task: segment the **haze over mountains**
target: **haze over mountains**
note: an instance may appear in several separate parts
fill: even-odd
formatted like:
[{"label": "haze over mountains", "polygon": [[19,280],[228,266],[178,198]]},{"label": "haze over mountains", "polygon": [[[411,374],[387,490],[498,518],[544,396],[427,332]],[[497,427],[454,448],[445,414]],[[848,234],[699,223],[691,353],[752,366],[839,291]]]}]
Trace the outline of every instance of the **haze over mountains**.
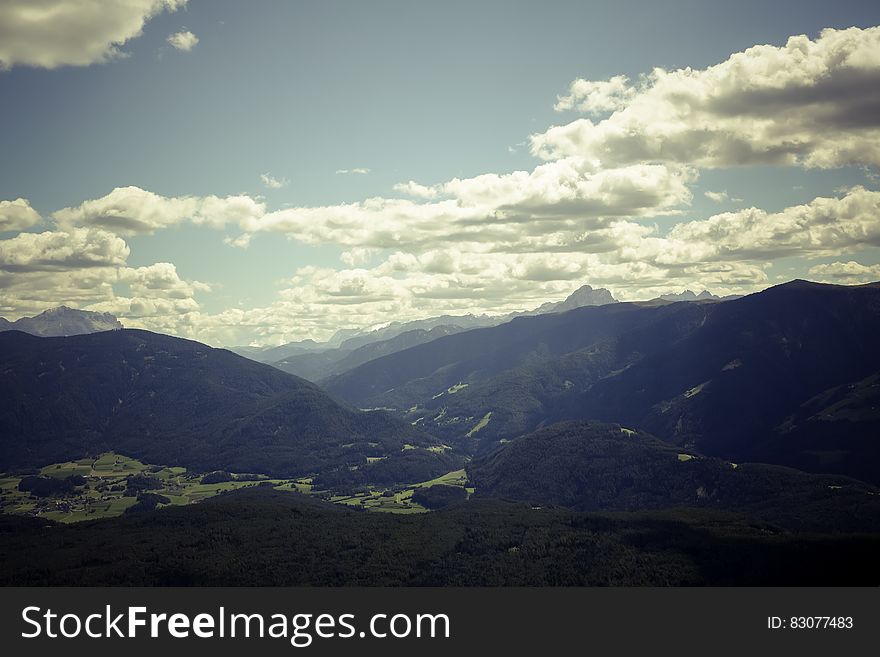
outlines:
[{"label": "haze over mountains", "polygon": [[340,330],[326,343],[317,343],[310,340],[297,342],[266,349],[236,347],[232,350],[250,358],[271,364],[285,371],[313,381],[318,381],[332,375],[341,373],[381,356],[391,354],[416,345],[429,342],[439,337],[472,329],[499,325],[519,316],[530,316],[562,312],[581,307],[618,303],[608,289],[594,289],[589,285],[583,285],[562,301],[545,303],[533,310],[494,316],[483,315],[445,316],[407,322],[393,322],[387,326],[360,331],[355,329]]},{"label": "haze over mountains", "polygon": [[[308,339],[271,347],[236,346],[229,348],[234,352],[257,361],[270,364],[312,381],[345,371],[370,360],[447,335],[475,328],[498,325],[518,316],[530,316],[570,310],[579,307],[617,303],[610,291],[583,285],[561,302],[546,302],[536,309],[495,316],[482,315],[444,316],[406,322],[393,322],[383,327],[360,329],[341,329],[325,343]],[[79,335],[123,328],[122,323],[112,314],[75,309],[62,305],[45,311],[33,317],[24,317],[12,322],[0,317],[0,331],[17,330],[43,337]],[[698,295],[688,290],[680,294],[661,295],[661,300],[720,300],[706,290]]]}]

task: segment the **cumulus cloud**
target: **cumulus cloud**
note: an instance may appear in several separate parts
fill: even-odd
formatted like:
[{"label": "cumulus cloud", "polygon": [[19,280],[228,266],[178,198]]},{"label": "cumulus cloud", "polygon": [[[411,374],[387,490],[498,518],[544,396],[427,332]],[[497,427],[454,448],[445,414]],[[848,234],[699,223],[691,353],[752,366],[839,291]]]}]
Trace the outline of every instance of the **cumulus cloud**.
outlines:
[{"label": "cumulus cloud", "polygon": [[728,193],[725,191],[716,192],[714,191],[704,191],[704,196],[714,202],[719,203],[726,202],[729,198]]},{"label": "cumulus cloud", "polygon": [[180,51],[189,52],[198,44],[199,40],[196,35],[189,31],[180,31],[167,37],[166,41],[174,48]]},{"label": "cumulus cloud", "polygon": [[[489,247],[476,239],[438,244],[424,250],[396,249],[368,269],[365,260],[348,251],[342,258],[349,269],[303,267],[289,281],[278,302],[249,316],[253,322],[264,321],[261,335],[268,343],[291,337],[290,326],[300,327],[299,337],[327,338],[339,326],[363,326],[402,317],[414,318],[473,312],[501,313],[535,307],[548,299],[561,299],[583,282],[610,288],[622,300],[646,299],[673,289],[709,289],[718,294],[749,293],[769,285],[768,268],[775,259],[787,257],[816,258],[880,243],[880,193],[856,187],[839,198],[821,198],[773,213],[751,208],[678,224],[667,231],[624,217],[578,234],[579,244],[568,234],[556,245],[537,235],[529,248],[507,250]],[[850,281],[871,279],[875,269],[850,266],[846,269],[818,266],[810,274]]]},{"label": "cumulus cloud", "polygon": [[824,30],[815,41],[805,36],[792,36],[784,46],[758,45],[730,56],[726,61],[705,69],[654,70],[634,85],[619,76],[603,82],[575,80],[570,95],[560,99],[561,108],[579,108],[586,112],[613,111],[611,115],[597,123],[585,117],[531,136],[532,153],[547,160],[576,155],[613,167],[635,162],[674,162],[710,167],[763,163],[790,164],[825,168],[853,164],[880,166],[880,27]]},{"label": "cumulus cloud", "polygon": [[28,200],[23,198],[19,198],[11,201],[7,200],[0,201],[0,233],[4,232],[19,231],[24,230],[39,223],[41,219],[40,215],[31,206]]},{"label": "cumulus cloud", "polygon": [[431,199],[436,197],[439,192],[438,188],[434,186],[426,186],[411,180],[405,183],[398,183],[393,186],[393,190],[399,193],[409,196],[418,198]]},{"label": "cumulus cloud", "polygon": [[817,280],[825,282],[852,284],[880,281],[880,264],[864,265],[854,261],[842,262],[837,261],[832,263],[816,265],[809,269],[809,274]]},{"label": "cumulus cloud", "polygon": [[160,297],[172,299],[188,299],[193,297],[197,291],[205,292],[210,291],[210,286],[197,281],[189,282],[180,279],[175,264],[164,262],[136,268],[127,268],[120,270],[119,280],[128,284],[133,295],[137,297]]},{"label": "cumulus cloud", "polygon": [[6,0],[0,4],[0,70],[19,65],[52,69],[62,66],[85,66],[114,59],[125,55],[119,48],[131,39],[140,36],[146,22],[163,11],[174,11],[186,5],[187,0],[128,0],[121,2],[102,0]]},{"label": "cumulus cloud", "polygon": [[[306,337],[325,339],[340,327],[372,325],[386,320],[475,312],[503,313],[535,307],[548,300],[562,299],[582,282],[608,287],[622,300],[644,299],[673,289],[708,288],[718,294],[747,293],[768,285],[767,269],[773,260],[785,257],[819,258],[880,244],[880,193],[856,186],[837,198],[821,198],[773,213],[751,208],[678,224],[667,230],[627,215],[588,222],[581,229],[544,233],[540,224],[534,230],[512,231],[516,238],[507,243],[483,239],[487,207],[497,208],[498,199],[509,199],[504,182],[492,179],[471,190],[472,180],[458,190],[459,197],[427,204],[385,200],[355,205],[354,213],[366,213],[359,229],[338,219],[336,227],[323,226],[314,239],[328,239],[327,230],[341,230],[355,243],[340,256],[345,268],[302,266],[282,287],[275,302],[265,307],[206,314],[199,306],[197,295],[210,289],[202,283],[183,280],[171,262],[135,268],[124,265],[128,250],[121,238],[100,228],[74,228],[72,234],[19,235],[0,244],[0,309],[15,296],[19,305],[40,305],[52,298],[118,314],[127,324],[222,344],[257,341],[271,344]],[[453,242],[435,231],[416,248],[410,240],[398,240],[406,246],[384,251],[366,244],[375,242],[376,232],[394,230],[370,225],[391,214],[396,202],[411,213],[413,207],[427,207],[428,216],[436,218],[436,205],[449,204],[450,218],[478,216],[477,231]],[[811,275],[840,282],[870,280],[874,266],[835,263],[813,267]],[[520,180],[513,201],[531,200],[538,182]],[[301,240],[311,220],[286,227],[285,232]],[[453,224],[444,228],[454,234],[461,229]],[[480,209],[474,216],[469,204]]]},{"label": "cumulus cloud", "polygon": [[234,247],[243,249],[249,247],[253,236],[251,233],[243,233],[235,237],[229,236],[223,237],[224,244]]},{"label": "cumulus cloud", "polygon": [[629,80],[626,76],[618,75],[604,81],[591,81],[579,79],[571,83],[568,95],[559,97],[554,109],[559,112],[575,109],[580,112],[595,115],[622,109],[635,94],[635,89],[629,85]]},{"label": "cumulus cloud", "polygon": [[260,175],[261,181],[265,188],[274,190],[284,188],[289,184],[289,180],[285,178],[277,179],[267,172]]},{"label": "cumulus cloud", "polygon": [[851,247],[880,246],[880,193],[855,186],[841,198],[817,198],[807,204],[790,207],[774,214],[754,208],[719,214],[705,220],[677,223],[664,238],[645,238],[633,252],[632,258],[653,258],[660,263],[671,264],[709,262],[725,259],[756,260],[796,256],[815,257],[838,254]]},{"label": "cumulus cloud", "polygon": [[115,189],[104,197],[83,202],[80,206],[65,208],[54,213],[53,217],[62,225],[83,225],[98,226],[122,235],[148,233],[188,221],[198,225],[207,225],[218,229],[229,223],[241,225],[265,213],[265,204],[247,196],[166,197],[132,186]]},{"label": "cumulus cloud", "polygon": [[61,305],[78,308],[85,308],[94,303],[114,298],[113,284],[116,274],[116,269],[111,267],[95,267],[63,271],[35,271],[8,273],[0,268],[0,315],[12,320],[25,315],[33,315],[49,308]]},{"label": "cumulus cloud", "polygon": [[536,239],[557,244],[573,239],[584,245],[578,238],[585,230],[606,226],[611,218],[672,213],[692,199],[687,185],[695,175],[690,169],[657,165],[635,165],[619,169],[595,170],[589,162],[580,158],[567,159],[541,165],[531,172],[519,171],[508,174],[488,174],[467,179],[455,179],[437,187],[445,199],[419,203],[404,199],[371,198],[362,202],[331,206],[289,208],[250,218],[242,224],[247,232],[265,231],[283,233],[300,241],[313,244],[328,243],[349,247],[421,249],[461,242],[481,242],[499,249],[532,248]]},{"label": "cumulus cloud", "polygon": [[10,239],[0,241],[0,270],[12,272],[47,271],[120,265],[124,264],[129,254],[129,248],[122,238],[102,230],[90,228],[76,228],[69,231],[48,231],[40,233],[22,233]]},{"label": "cumulus cloud", "polygon": [[345,264],[351,267],[365,264],[370,261],[370,260],[377,251],[374,249],[358,247],[343,252],[340,256],[340,260]]},{"label": "cumulus cloud", "polygon": [[59,305],[114,313],[128,326],[181,335],[185,335],[194,322],[203,317],[196,295],[211,290],[209,285],[196,281],[187,281],[180,277],[174,264],[161,262],[141,267],[128,267],[129,247],[120,236],[95,228],[74,228],[70,230],[47,231],[42,233],[24,233],[6,240],[0,240],[0,314],[10,318],[34,314]]},{"label": "cumulus cloud", "polygon": [[753,291],[767,286],[767,276],[761,268],[742,264],[716,263],[673,270],[648,263],[607,261],[598,255],[577,253],[485,254],[440,250],[422,254],[397,253],[370,269],[357,266],[341,270],[325,267],[304,267],[298,270],[279,294],[279,299],[269,306],[244,310],[232,308],[216,315],[199,315],[197,333],[200,338],[218,344],[233,344],[256,339],[257,343],[272,344],[303,338],[326,339],[341,327],[363,327],[393,320],[426,318],[443,314],[460,315],[470,313],[499,314],[533,308],[548,300],[561,300],[583,282],[609,287],[619,299],[646,299],[674,288],[699,287],[704,284],[720,294]]}]

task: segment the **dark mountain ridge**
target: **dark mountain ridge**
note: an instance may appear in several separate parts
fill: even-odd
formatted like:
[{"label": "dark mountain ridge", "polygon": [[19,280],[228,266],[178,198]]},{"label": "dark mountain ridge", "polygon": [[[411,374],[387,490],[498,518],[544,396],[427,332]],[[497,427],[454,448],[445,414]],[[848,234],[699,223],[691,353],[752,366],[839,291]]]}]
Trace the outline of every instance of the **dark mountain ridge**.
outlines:
[{"label": "dark mountain ridge", "polygon": [[[646,430],[664,440],[732,461],[766,461],[818,472],[836,472],[875,482],[880,481],[880,449],[876,408],[880,395],[876,377],[880,367],[880,285],[837,286],[795,281],[730,301],[696,301],[646,305],[625,303],[580,309],[560,314],[518,319],[501,326],[465,332],[381,358],[322,382],[331,393],[356,405],[400,408],[411,421],[467,450],[489,450],[501,439],[509,439],[558,420],[597,419]],[[476,422],[492,413],[479,429]],[[455,394],[443,392],[453,385]]]},{"label": "dark mountain ridge", "polygon": [[431,445],[435,440],[383,412],[364,413],[340,405],[313,384],[266,365],[192,341],[136,330],[119,331],[62,338],[39,338],[18,332],[0,333],[0,470],[33,467],[112,450],[156,464],[177,465],[204,471],[227,469],[239,472],[256,472],[285,476],[305,474],[336,467],[361,467],[369,456],[398,457],[404,445]]},{"label": "dark mountain ridge", "polygon": [[793,423],[809,400],[836,386],[853,385],[880,369],[880,284],[846,287],[795,281],[734,301],[714,304],[701,328],[652,353],[618,375],[604,379],[576,397],[562,412],[578,411],[582,416],[635,424],[667,440],[725,458],[781,463],[814,471],[841,472],[872,481],[880,480],[880,445],[873,439],[876,422],[865,416],[851,417],[847,427],[840,426],[828,442],[802,441],[811,430],[809,418]]},{"label": "dark mountain ridge", "polygon": [[810,474],[785,467],[751,463],[736,464],[694,453],[687,453],[644,432],[624,428],[619,425],[593,422],[562,422],[511,441],[492,454],[476,459],[468,465],[468,474],[480,497],[499,497],[532,503],[557,505],[581,511],[629,511],[683,507],[699,507],[741,512],[794,531],[880,531],[880,489],[847,477]]},{"label": "dark mountain ridge", "polygon": [[377,403],[394,407],[408,407],[459,382],[485,379],[518,366],[541,361],[568,353],[619,333],[628,326],[637,325],[651,317],[653,309],[646,309],[634,304],[620,303],[594,307],[583,307],[565,313],[516,318],[501,326],[477,329],[446,337],[374,360],[341,375],[329,378],[321,382],[326,389],[340,398],[361,406],[368,406]]}]

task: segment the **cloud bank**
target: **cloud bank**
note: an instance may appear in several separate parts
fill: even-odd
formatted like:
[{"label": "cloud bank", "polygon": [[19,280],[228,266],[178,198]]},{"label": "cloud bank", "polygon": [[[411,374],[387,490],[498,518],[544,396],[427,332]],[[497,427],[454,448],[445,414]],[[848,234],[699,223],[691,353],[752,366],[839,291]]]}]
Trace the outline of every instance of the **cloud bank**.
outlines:
[{"label": "cloud bank", "polygon": [[572,156],[581,156],[607,167],[639,162],[669,162],[707,167],[755,164],[783,164],[825,168],[853,164],[880,165],[880,26],[866,29],[824,30],[817,39],[793,35],[783,47],[760,45],[732,55],[727,61],[705,69],[654,70],[633,84],[619,75],[606,81],[578,80],[572,83],[569,95],[558,100],[557,109],[574,109],[591,114],[611,112],[610,116],[596,122],[585,117],[531,136],[531,151],[547,161]]}]

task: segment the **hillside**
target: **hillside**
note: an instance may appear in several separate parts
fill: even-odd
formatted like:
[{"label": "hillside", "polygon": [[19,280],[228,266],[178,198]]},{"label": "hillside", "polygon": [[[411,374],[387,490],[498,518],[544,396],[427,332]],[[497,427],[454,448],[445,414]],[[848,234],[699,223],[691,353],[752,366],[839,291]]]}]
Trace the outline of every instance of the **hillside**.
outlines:
[{"label": "hillside", "polygon": [[515,439],[491,455],[476,460],[468,466],[468,474],[480,497],[498,497],[534,503],[558,505],[581,511],[627,511],[681,507],[702,507],[742,512],[796,531],[880,531],[880,489],[843,477],[808,474],[788,468],[758,464],[735,464],[693,453],[686,453],[645,433],[612,424],[567,421]]},{"label": "hillside", "polygon": [[550,422],[571,419],[598,419],[647,430],[664,440],[731,461],[767,461],[819,472],[837,472],[880,483],[880,446],[875,439],[879,420],[872,410],[878,397],[875,376],[880,368],[880,286],[829,286],[797,281],[739,299],[720,302],[682,302],[657,305],[623,303],[517,320],[500,326],[461,333],[375,360],[322,383],[332,394],[358,405],[397,408],[411,421],[469,451],[479,452]]},{"label": "hillside", "polygon": [[[156,464],[179,465],[203,471],[220,469],[281,475],[301,475],[331,468],[364,466],[368,457],[388,457],[382,466],[391,471],[405,444],[429,446],[436,441],[382,412],[363,413],[339,405],[313,384],[226,351],[194,342],[133,329],[63,338],[38,338],[18,332],[0,333],[0,470],[29,468],[113,450]],[[432,477],[449,470],[429,468],[435,458],[426,450],[420,450],[426,462],[422,464]]]},{"label": "hillside", "polygon": [[404,350],[411,347],[429,342],[443,336],[457,333],[464,330],[455,325],[440,325],[427,330],[423,329],[416,329],[404,332],[389,339],[372,342],[353,348],[344,345],[333,349],[296,354],[270,364],[284,371],[315,382],[332,375],[344,372],[374,359]]},{"label": "hillside", "polygon": [[114,519],[51,527],[45,520],[0,515],[0,585],[219,586],[566,586],[783,585],[876,585],[880,578],[876,555],[880,542],[876,535],[847,534],[821,535],[789,532],[737,515],[705,510],[650,512],[631,514],[588,514],[492,501],[470,502],[444,511],[412,516],[352,512],[290,493],[255,488],[217,496],[201,505],[163,509]]},{"label": "hillside", "polygon": [[[335,396],[360,406],[381,405],[400,408],[426,402],[449,387],[462,382],[472,384],[517,367],[543,362],[612,337],[632,327],[654,320],[657,310],[642,308],[633,304],[618,303],[595,307],[579,308],[565,313],[516,318],[499,326],[472,330],[443,338],[371,361],[344,374],[326,379],[321,384]],[[699,307],[688,303],[686,308],[695,311],[698,318],[703,317]]]},{"label": "hillside", "polygon": [[606,378],[571,399],[559,412],[635,424],[662,438],[710,454],[734,460],[770,461],[821,472],[839,472],[876,482],[880,481],[880,444],[876,442],[877,413],[853,413],[829,431],[818,428],[829,424],[816,414],[818,400],[843,388],[851,390],[880,369],[880,284],[846,287],[794,281],[741,299],[714,305],[700,329],[642,358],[616,376]]}]

